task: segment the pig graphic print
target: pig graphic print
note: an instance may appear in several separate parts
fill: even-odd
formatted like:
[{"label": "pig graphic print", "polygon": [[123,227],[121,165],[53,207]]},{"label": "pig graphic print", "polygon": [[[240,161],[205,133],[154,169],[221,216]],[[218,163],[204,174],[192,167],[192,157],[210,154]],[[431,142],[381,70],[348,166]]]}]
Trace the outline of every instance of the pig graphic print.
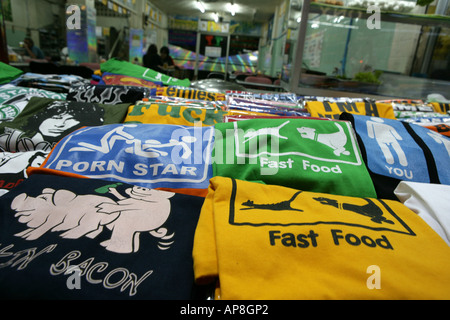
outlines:
[{"label": "pig graphic print", "polygon": [[[60,232],[59,236],[66,239],[77,239],[83,237],[94,239],[107,228],[111,231],[111,238],[100,243],[108,251],[123,254],[137,252],[140,244],[139,235],[146,232],[159,239],[158,249],[165,250],[170,248],[174,234],[168,234],[168,230],[163,227],[170,215],[171,209],[170,199],[175,194],[167,192],[154,190],[137,186],[132,186],[123,192],[127,195],[123,195],[117,190],[120,184],[108,185],[95,191],[99,194],[79,195],[64,189],[57,190],[49,188],[44,189],[41,194],[36,197],[31,197],[24,193],[15,197],[11,204],[11,209],[16,212],[15,216],[20,223],[26,224],[27,229],[15,235],[27,240],[35,240],[43,236],[48,232]],[[112,194],[115,200],[103,195],[107,193]]]}]

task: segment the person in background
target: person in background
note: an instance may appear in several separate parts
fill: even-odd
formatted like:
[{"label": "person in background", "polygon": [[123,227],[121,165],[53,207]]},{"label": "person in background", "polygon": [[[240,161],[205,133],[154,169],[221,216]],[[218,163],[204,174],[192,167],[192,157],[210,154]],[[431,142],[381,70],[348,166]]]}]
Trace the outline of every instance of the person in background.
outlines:
[{"label": "person in background", "polygon": [[158,54],[158,51],[156,45],[152,44],[151,44],[148,49],[146,54],[144,55],[143,59],[143,63],[144,67],[151,69],[158,72],[163,72],[162,68],[161,67],[163,64],[161,58]]},{"label": "person in background", "polygon": [[168,48],[168,47],[165,46],[160,49],[160,55],[162,62],[163,70],[167,72],[174,71],[175,69],[175,65],[173,60],[171,56],[170,57],[170,52]]},{"label": "person in background", "polygon": [[41,49],[34,45],[34,43],[32,39],[30,38],[25,38],[24,41],[24,47],[27,52],[28,56],[33,59],[45,59],[45,56]]}]

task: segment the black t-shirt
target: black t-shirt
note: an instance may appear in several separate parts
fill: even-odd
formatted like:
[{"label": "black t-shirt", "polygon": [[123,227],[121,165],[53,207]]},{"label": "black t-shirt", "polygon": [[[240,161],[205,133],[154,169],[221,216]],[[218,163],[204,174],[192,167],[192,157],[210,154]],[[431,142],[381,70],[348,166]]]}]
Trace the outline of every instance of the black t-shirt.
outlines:
[{"label": "black t-shirt", "polygon": [[92,103],[109,104],[114,105],[127,103],[134,104],[137,102],[150,95],[150,90],[142,87],[121,86],[99,85],[86,85],[84,86],[78,86],[72,87],[67,95],[67,100],[70,101]]},{"label": "black t-shirt", "polygon": [[29,179],[0,198],[0,299],[60,299],[64,300],[79,299],[90,300],[94,299],[123,300],[129,299],[150,300],[171,300],[190,299],[194,291],[192,252],[193,239],[203,199],[195,197],[147,189],[124,184],[92,179],[83,179],[46,175],[32,175]]}]

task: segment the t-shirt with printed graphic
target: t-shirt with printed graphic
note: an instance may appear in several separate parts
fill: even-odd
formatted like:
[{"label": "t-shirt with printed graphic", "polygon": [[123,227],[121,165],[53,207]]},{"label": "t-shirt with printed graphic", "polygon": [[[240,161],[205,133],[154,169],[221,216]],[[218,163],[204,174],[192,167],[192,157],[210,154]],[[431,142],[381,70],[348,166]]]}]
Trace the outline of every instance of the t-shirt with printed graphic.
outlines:
[{"label": "t-shirt with printed graphic", "polygon": [[104,71],[101,75],[102,77],[100,81],[99,80],[99,85],[110,85],[127,86],[138,87],[151,88],[155,88],[163,85],[162,82],[157,82],[147,81],[139,78],[128,76],[112,74]]},{"label": "t-shirt with printed graphic", "polygon": [[148,188],[157,189],[198,196],[205,196],[209,185],[209,180],[212,176],[211,158],[214,139],[214,127],[199,127],[156,124],[115,124],[93,127],[86,127],[76,131],[62,139],[55,147],[39,169],[33,169],[29,174],[37,172],[50,172],[60,175],[79,176],[113,181],[124,182]]},{"label": "t-shirt with printed graphic", "polygon": [[426,128],[432,130],[445,136],[450,137],[450,125],[448,124],[441,123],[442,124],[430,124],[422,125]]},{"label": "t-shirt with printed graphic", "polygon": [[193,238],[200,210],[205,199],[136,187],[132,185],[93,179],[81,179],[43,175],[33,175],[19,186],[0,198],[0,284],[0,299],[89,300],[103,299],[110,300],[189,300],[195,292],[192,263]]},{"label": "t-shirt with printed graphic", "polygon": [[280,185],[304,190],[344,195],[375,197],[376,193],[369,174],[364,163],[350,123],[343,121],[285,118],[281,117],[276,119],[257,119],[217,124],[214,151],[213,172],[214,176],[220,176],[262,183]]},{"label": "t-shirt with printed graphic", "polygon": [[450,103],[444,103],[432,102],[429,104],[431,104],[435,111],[440,113],[443,114],[449,114],[450,110]]},{"label": "t-shirt with printed graphic", "polygon": [[188,99],[192,100],[211,101],[226,101],[226,96],[222,93],[212,92],[190,88],[174,86],[167,87],[161,87],[155,88],[151,90],[151,96],[161,96],[174,97]]},{"label": "t-shirt with printed graphic", "polygon": [[398,201],[351,197],[309,192],[278,186],[259,184],[215,176],[211,181],[209,192],[202,209],[195,236],[193,253],[195,276],[198,285],[217,282],[216,299],[228,300],[369,300],[450,299],[448,266],[450,262],[450,247],[418,216]]},{"label": "t-shirt with printed graphic", "polygon": [[32,97],[24,109],[13,121],[0,123],[0,150],[10,152],[17,152],[41,150],[50,152],[54,145],[63,137],[79,128],[86,126],[97,126],[115,123],[120,123],[124,120],[130,104],[109,105],[58,100],[44,98]]},{"label": "t-shirt with printed graphic", "polygon": [[67,101],[72,101],[92,103],[109,104],[115,105],[128,103],[133,104],[145,98],[150,94],[150,90],[146,88],[138,87],[117,86],[95,85],[90,85],[86,86],[79,86],[71,88],[67,96]]},{"label": "t-shirt with printed graphic", "polygon": [[28,88],[11,85],[8,84],[0,87],[0,121],[7,120],[11,120],[15,118],[25,107],[29,101],[33,97],[38,97],[63,100],[66,100],[67,95],[63,93],[57,93],[45,90],[33,88]]},{"label": "t-shirt with printed graphic", "polygon": [[395,117],[392,105],[387,103],[377,103],[372,101],[356,102],[340,102],[318,101],[306,101],[305,106],[309,113],[314,117],[338,119],[341,114],[345,112],[353,114],[371,116],[391,119],[395,119]]},{"label": "t-shirt with printed graphic", "polygon": [[448,168],[450,161],[450,138],[418,125],[411,124],[396,120],[356,115],[345,113],[341,115],[341,119],[351,121],[356,133],[363,156],[376,190],[378,198],[395,199],[394,190],[400,181],[406,181],[427,183],[450,184],[450,172]]},{"label": "t-shirt with printed graphic", "polygon": [[0,196],[6,193],[17,186],[28,178],[28,175],[26,171],[29,167],[40,167],[45,160],[49,152],[39,151],[28,151],[26,152],[17,152],[13,153],[7,152],[0,152]]},{"label": "t-shirt with printed graphic", "polygon": [[190,87],[190,80],[186,79],[180,80],[141,66],[125,61],[121,61],[114,58],[101,64],[101,71],[119,75],[129,76],[153,82],[161,82],[165,85],[171,86],[175,86]]},{"label": "t-shirt with printed graphic", "polygon": [[166,124],[193,126],[196,124],[200,124],[203,126],[211,126],[223,122],[223,118],[228,112],[215,108],[201,108],[199,107],[180,104],[176,105],[167,103],[153,103],[139,102],[135,105],[130,107],[124,123],[143,123]]}]

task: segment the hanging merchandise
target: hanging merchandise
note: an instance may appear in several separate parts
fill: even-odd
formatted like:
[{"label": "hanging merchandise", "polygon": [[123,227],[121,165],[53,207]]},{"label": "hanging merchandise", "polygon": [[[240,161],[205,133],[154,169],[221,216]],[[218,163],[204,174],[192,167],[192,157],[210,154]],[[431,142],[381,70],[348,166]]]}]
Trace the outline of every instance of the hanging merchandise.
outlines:
[{"label": "hanging merchandise", "polygon": [[26,88],[12,85],[8,84],[0,87],[0,120],[11,120],[15,118],[19,113],[21,113],[32,97],[38,97],[62,100],[66,100],[68,94],[61,93],[57,93],[45,90],[33,88]]},{"label": "hanging merchandise", "polygon": [[450,299],[450,276],[448,272],[450,261],[450,248],[441,237],[416,214],[398,201],[343,196],[309,192],[279,186],[267,185],[221,177],[214,177],[201,212],[194,240],[193,252],[195,277],[198,284],[217,283],[215,298],[223,300],[331,300]]},{"label": "hanging merchandise", "polygon": [[67,100],[70,101],[84,102],[106,104],[114,105],[128,103],[132,104],[143,99],[149,95],[150,91],[149,89],[140,87],[116,86],[97,85],[89,85],[85,86],[77,86],[71,88],[67,96]]},{"label": "hanging merchandise", "polygon": [[76,131],[62,139],[51,152],[42,167],[31,172],[49,172],[57,174],[129,183],[143,187],[201,196],[205,196],[212,173],[211,162],[211,154],[214,138],[214,129],[210,127],[194,127],[154,124],[116,124],[93,127],[86,127]]},{"label": "hanging merchandise", "polygon": [[213,167],[215,176],[221,176],[244,180],[285,186],[303,190],[335,194],[366,197],[375,197],[376,195],[371,179],[364,163],[350,123],[345,121],[285,118],[281,117],[274,119],[257,119],[217,124],[215,142]]},{"label": "hanging merchandise", "polygon": [[375,186],[378,198],[395,199],[394,190],[400,181],[409,181],[416,182],[450,184],[450,173],[448,166],[450,155],[450,139],[436,132],[420,126],[395,120],[364,116],[354,115],[347,113],[343,113],[340,118],[351,122],[356,132],[360,144],[364,159]]},{"label": "hanging merchandise", "polygon": [[77,300],[95,300],[99,299],[114,300],[189,300],[195,290],[193,283],[192,256],[193,239],[203,198],[147,189],[126,184],[93,179],[80,179],[47,175],[34,175],[0,198],[0,257],[0,299]]},{"label": "hanging merchandise", "polygon": [[197,106],[189,106],[188,104],[174,105],[158,103],[143,102],[139,102],[130,107],[130,108],[124,123],[127,124],[131,123],[164,124],[191,126],[198,124],[202,126],[211,126],[223,122],[223,118],[228,112],[215,108],[201,108]]},{"label": "hanging merchandise", "polygon": [[101,64],[101,72],[108,72],[114,74],[136,77],[137,78],[153,82],[161,82],[165,85],[172,86],[190,87],[190,79],[185,79],[181,80],[176,78],[171,77],[153,70],[125,61],[121,61],[114,58]]},{"label": "hanging merchandise", "polygon": [[338,120],[341,113],[346,112],[354,114],[378,117],[391,119],[395,119],[393,108],[390,103],[376,103],[372,101],[356,102],[339,102],[317,101],[307,101],[305,104],[306,109],[310,112],[313,117],[329,118]]}]

